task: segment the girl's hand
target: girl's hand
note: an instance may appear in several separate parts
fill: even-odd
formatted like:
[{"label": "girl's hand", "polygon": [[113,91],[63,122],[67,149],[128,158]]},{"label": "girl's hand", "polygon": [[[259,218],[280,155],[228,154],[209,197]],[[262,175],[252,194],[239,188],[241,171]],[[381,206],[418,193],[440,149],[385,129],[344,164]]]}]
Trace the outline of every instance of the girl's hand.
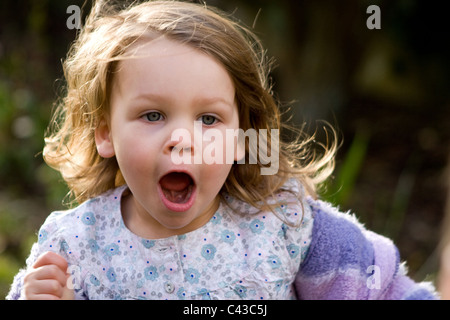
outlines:
[{"label": "girl's hand", "polygon": [[67,261],[59,255],[53,252],[46,252],[37,259],[32,268],[24,277],[24,284],[22,294],[26,300],[74,300],[74,292],[66,286],[70,275],[66,273],[68,266]]}]

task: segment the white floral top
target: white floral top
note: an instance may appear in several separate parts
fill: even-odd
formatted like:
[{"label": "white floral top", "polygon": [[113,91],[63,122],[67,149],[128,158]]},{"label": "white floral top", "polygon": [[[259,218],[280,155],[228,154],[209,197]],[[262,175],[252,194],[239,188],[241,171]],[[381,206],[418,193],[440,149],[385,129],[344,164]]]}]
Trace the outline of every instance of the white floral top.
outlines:
[{"label": "white floral top", "polygon": [[187,234],[154,240],[143,239],[131,232],[124,224],[121,214],[121,195],[128,187],[123,186],[88,201],[73,210],[52,213],[39,231],[39,237],[27,262],[29,267],[42,252],[53,251],[65,257],[69,264],[77,299],[296,299],[293,282],[311,241],[312,221],[310,206],[298,200],[299,191],[297,186],[291,184],[290,189],[297,195],[287,191],[278,194],[272,202],[277,204],[276,215],[272,212],[258,212],[254,207],[226,195],[226,203],[221,203],[218,210],[209,222],[202,227]]}]

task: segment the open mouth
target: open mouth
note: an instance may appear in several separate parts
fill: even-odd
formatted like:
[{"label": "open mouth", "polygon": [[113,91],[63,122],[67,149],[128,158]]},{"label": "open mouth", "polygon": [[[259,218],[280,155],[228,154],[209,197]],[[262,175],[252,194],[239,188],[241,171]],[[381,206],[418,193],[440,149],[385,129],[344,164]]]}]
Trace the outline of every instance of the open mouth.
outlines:
[{"label": "open mouth", "polygon": [[194,198],[195,189],[195,185],[194,181],[189,174],[182,172],[170,172],[162,177],[159,182],[160,194],[162,200],[168,209],[179,212],[188,210],[192,206]]}]

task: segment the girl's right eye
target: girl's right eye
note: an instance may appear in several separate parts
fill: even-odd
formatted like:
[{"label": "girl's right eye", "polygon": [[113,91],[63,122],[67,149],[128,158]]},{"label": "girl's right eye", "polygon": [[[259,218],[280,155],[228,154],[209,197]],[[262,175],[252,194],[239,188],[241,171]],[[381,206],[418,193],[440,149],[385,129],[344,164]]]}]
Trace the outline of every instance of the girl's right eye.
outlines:
[{"label": "girl's right eye", "polygon": [[150,112],[144,115],[145,119],[151,122],[153,122],[158,121],[162,119],[162,117],[161,113],[157,112]]}]

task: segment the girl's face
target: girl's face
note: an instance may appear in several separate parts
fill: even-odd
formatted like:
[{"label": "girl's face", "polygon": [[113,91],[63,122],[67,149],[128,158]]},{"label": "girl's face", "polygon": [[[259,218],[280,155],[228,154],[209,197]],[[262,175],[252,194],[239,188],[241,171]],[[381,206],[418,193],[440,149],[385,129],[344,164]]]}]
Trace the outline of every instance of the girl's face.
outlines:
[{"label": "girl's face", "polygon": [[[95,134],[98,152],[103,157],[116,157],[122,174],[131,192],[122,201],[122,212],[125,223],[134,233],[149,238],[160,238],[191,231],[200,227],[210,219],[218,208],[220,191],[230,171],[232,164],[208,164],[203,160],[199,163],[193,159],[195,152],[199,152],[201,147],[194,139],[194,127],[198,129],[199,125],[195,125],[195,121],[201,121],[202,134],[212,129],[218,130],[226,137],[225,129],[239,129],[238,111],[235,101],[235,90],[232,80],[224,67],[211,57],[189,46],[162,37],[136,48],[132,58],[121,61],[115,74],[112,89],[110,115],[98,127]],[[173,141],[172,135],[176,129],[182,129],[185,135],[182,139]],[[186,160],[181,163],[173,160],[174,153]],[[213,139],[209,144],[221,143]],[[203,142],[203,151],[207,147],[207,143]],[[219,145],[225,149],[225,142]]]}]

